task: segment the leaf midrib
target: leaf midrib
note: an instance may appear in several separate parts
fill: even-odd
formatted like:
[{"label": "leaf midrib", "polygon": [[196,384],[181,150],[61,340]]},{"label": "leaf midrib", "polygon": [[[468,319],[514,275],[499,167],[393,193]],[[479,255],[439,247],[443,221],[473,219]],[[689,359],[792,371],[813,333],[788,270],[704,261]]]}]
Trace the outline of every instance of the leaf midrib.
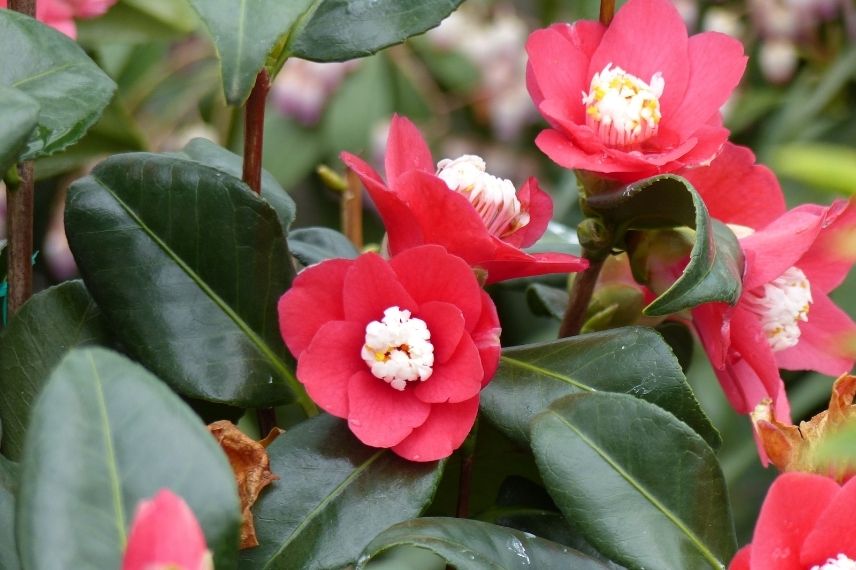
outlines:
[{"label": "leaf midrib", "polygon": [[104,396],[101,377],[92,354],[86,353],[92,368],[95,389],[97,397],[96,401],[103,429],[104,441],[107,456],[106,460],[110,480],[111,494],[113,499],[115,519],[121,546],[120,551],[123,551],[127,542],[126,527],[126,520],[122,498],[120,479],[117,467],[117,462],[106,404]]},{"label": "leaf midrib", "polygon": [[295,377],[285,364],[236,312],[182,259],[144,222],[130,206],[126,203],[107,185],[94,175],[93,177],[97,184],[111,196],[146,234],[172,261],[178,265],[215,305],[223,311],[249,339],[284,379],[288,382],[290,387],[295,394],[300,394],[302,390]]},{"label": "leaf midrib", "polygon": [[388,451],[386,450],[381,450],[376,452],[356,468],[344,479],[313,508],[304,516],[299,525],[295,527],[264,565],[265,569],[270,568],[270,566],[283,552],[290,544],[300,537],[300,533],[315,519],[328,504],[341,495],[351,482],[360,476],[374,463]]},{"label": "leaf midrib", "polygon": [[717,570],[724,568],[723,564],[717,558],[691,529],[686,526],[682,520],[642,486],[631,474],[626,471],[604,450],[564,417],[553,409],[547,411],[576,434],[579,438],[602,458],[611,467],[671,522],[688,538],[699,553]]},{"label": "leaf midrib", "polygon": [[571,377],[560,374],[548,369],[539,367],[524,361],[522,361],[502,354],[501,360],[517,367],[559,380],[587,392],[595,392],[596,390],[592,387],[575,380]]}]

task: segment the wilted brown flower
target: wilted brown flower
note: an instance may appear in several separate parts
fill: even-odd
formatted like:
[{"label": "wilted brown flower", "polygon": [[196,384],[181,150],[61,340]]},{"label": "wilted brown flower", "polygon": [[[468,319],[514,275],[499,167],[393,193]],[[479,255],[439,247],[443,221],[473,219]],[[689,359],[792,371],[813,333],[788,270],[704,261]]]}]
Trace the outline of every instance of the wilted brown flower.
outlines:
[{"label": "wilted brown flower", "polygon": [[215,436],[228,458],[236,479],[243,518],[240,536],[240,548],[251,548],[259,544],[255,534],[253,517],[250,509],[264,488],[278,477],[270,471],[266,448],[283,431],[276,427],[263,439],[257,442],[244,434],[231,422],[226,419],[212,423],[208,427],[210,432]]},{"label": "wilted brown flower", "polygon": [[751,415],[755,429],[771,463],[782,471],[792,471],[811,472],[829,476],[842,483],[856,474],[856,466],[847,461],[831,461],[818,459],[816,451],[829,437],[841,431],[843,427],[856,424],[856,406],[852,404],[856,395],[856,376],[845,374],[838,378],[833,385],[832,392],[828,409],[801,423],[799,427],[782,423],[776,420],[771,401],[766,399],[759,404]]}]

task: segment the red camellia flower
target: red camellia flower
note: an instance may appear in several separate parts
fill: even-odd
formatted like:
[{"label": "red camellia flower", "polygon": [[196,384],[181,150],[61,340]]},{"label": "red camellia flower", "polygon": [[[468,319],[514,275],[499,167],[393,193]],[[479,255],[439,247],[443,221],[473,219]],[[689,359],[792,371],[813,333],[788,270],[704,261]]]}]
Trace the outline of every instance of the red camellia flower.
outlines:
[{"label": "red camellia flower", "polygon": [[740,80],[746,64],[741,42],[722,34],[707,32],[689,37],[681,16],[668,0],[629,0],[618,12],[608,28],[595,21],[579,21],[573,24],[558,24],[532,33],[526,47],[529,57],[527,84],[531,97],[551,128],[542,132],[535,141],[538,147],[554,161],[564,167],[596,172],[611,178],[628,182],[663,172],[672,172],[682,167],[708,163],[716,156],[729,135],[721,122],[720,109]]},{"label": "red camellia flower", "polygon": [[841,350],[843,336],[856,331],[856,324],[828,298],[828,293],[842,282],[854,261],[843,254],[840,244],[846,232],[856,228],[856,208],[854,202],[839,201],[828,207],[807,204],[784,213],[784,201],[775,178],[766,168],[753,164],[754,158],[748,150],[727,146],[722,156],[709,167],[683,173],[698,189],[712,214],[728,224],[738,236],[745,258],[742,296],[734,308],[717,302],[693,309],[693,322],[727,397],[737,411],[748,414],[766,397],[773,399],[776,416],[784,422],[791,417],[778,369],[811,370],[834,376],[849,371],[855,362]]},{"label": "red camellia flower", "polygon": [[415,126],[406,118],[393,116],[385,158],[386,182],[364,161],[350,153],[342,153],[342,159],[360,178],[378,209],[387,230],[390,253],[394,255],[408,248],[429,243],[441,245],[473,266],[486,270],[488,283],[524,276],[581,271],[587,267],[587,261],[573,256],[557,253],[528,254],[519,249],[534,244],[544,232],[552,216],[552,199],[539,188],[535,178],[530,178],[518,192],[511,182],[488,174],[483,159],[472,155],[439,161],[436,170],[428,146]]},{"label": "red camellia flower", "polygon": [[856,570],[856,478],[841,487],[831,479],[817,475],[797,472],[781,474],[771,486],[763,505],[754,531],[752,543],[739,551],[729,566],[730,570]]},{"label": "red camellia flower", "polygon": [[297,376],[317,405],[334,416],[347,419],[350,430],[366,445],[391,449],[397,454],[413,461],[431,461],[449,456],[464,441],[476,418],[480,391],[494,375],[500,354],[498,316],[490,297],[481,289],[470,267],[460,258],[433,244],[409,249],[387,261],[372,252],[353,260],[331,259],[303,270],[279,302],[280,329],[285,343],[298,360]]},{"label": "red camellia flower", "polygon": [[122,564],[122,570],[155,570],[164,569],[187,570],[214,570],[213,561],[200,525],[188,505],[179,497],[167,489],[161,489],[152,500],[143,501],[139,504],[129,533],[128,542]]}]

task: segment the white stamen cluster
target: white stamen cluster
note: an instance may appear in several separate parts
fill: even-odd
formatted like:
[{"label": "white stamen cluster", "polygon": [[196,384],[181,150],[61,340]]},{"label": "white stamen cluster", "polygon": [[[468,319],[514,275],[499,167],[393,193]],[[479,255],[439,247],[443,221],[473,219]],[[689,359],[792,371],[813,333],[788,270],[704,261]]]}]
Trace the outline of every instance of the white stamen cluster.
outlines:
[{"label": "white stamen cluster", "polygon": [[773,281],[748,292],[746,298],[749,308],[760,317],[762,327],[773,350],[778,351],[793,347],[799,342],[800,334],[799,322],[808,320],[810,305],[813,301],[809,282],[805,274],[798,268],[791,267]]},{"label": "white stamen cluster", "polygon": [[516,189],[511,181],[493,176],[486,172],[486,163],[481,157],[473,155],[464,155],[456,159],[443,159],[437,165],[437,176],[443,180],[450,189],[463,195],[468,199],[482,219],[489,233],[498,237],[506,236],[529,222],[529,213],[524,211],[516,195]]},{"label": "white stamen cluster", "polygon": [[828,559],[822,566],[815,565],[810,570],[856,570],[856,562],[843,554],[839,554],[837,557]]},{"label": "white stamen cluster", "polygon": [[586,108],[586,123],[594,131],[605,144],[615,147],[628,147],[643,142],[657,134],[661,115],[659,99],[664,92],[665,82],[660,72],[653,74],[649,84],[609,62],[603,70],[593,76],[588,93],[583,92],[582,101]]},{"label": "white stamen cluster", "polygon": [[404,390],[408,382],[427,380],[432,375],[434,359],[434,348],[430,340],[430,332],[424,320],[412,317],[410,311],[401,309],[395,305],[386,309],[382,321],[372,321],[366,327],[365,343],[361,351],[361,357],[371,370],[374,376],[388,383],[395,389],[400,391]]}]

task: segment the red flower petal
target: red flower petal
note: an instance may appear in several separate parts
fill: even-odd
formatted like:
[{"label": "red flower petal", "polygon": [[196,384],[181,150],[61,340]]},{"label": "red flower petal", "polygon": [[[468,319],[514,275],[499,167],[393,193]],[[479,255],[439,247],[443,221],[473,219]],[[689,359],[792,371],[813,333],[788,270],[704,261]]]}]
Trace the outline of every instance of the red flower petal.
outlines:
[{"label": "red flower petal", "polygon": [[342,298],[345,275],[353,263],[351,260],[331,259],[303,270],[294,280],[292,286],[278,301],[278,311],[280,332],[291,353],[297,358],[308,346],[320,327],[326,322],[345,319]]},{"label": "red flower petal", "polygon": [[425,402],[435,404],[451,402],[455,403],[464,401],[477,396],[482,386],[482,381],[484,374],[479,353],[474,343],[468,334],[464,334],[461,338],[456,350],[450,359],[444,363],[439,365],[435,364],[432,375],[426,380],[417,384],[411,388],[419,399]]},{"label": "red flower petal", "polygon": [[535,178],[529,178],[517,194],[521,207],[528,211],[530,218],[527,224],[502,240],[516,247],[528,247],[532,245],[544,234],[553,214],[553,203],[551,197],[541,189]]},{"label": "red flower petal", "polygon": [[746,270],[744,280],[744,290],[750,290],[772,281],[783,274],[787,269],[797,264],[815,240],[821,227],[823,217],[810,208],[799,207],[789,211],[761,230],[739,241],[746,255]]},{"label": "red flower petal", "polygon": [[367,367],[360,355],[362,346],[365,341],[365,326],[354,322],[332,321],[322,326],[307,349],[299,357],[296,375],[304,385],[309,395],[315,403],[330,414],[343,418],[348,416],[348,407],[347,388],[350,377],[359,371],[366,371]]},{"label": "red flower petal", "polygon": [[581,50],[588,59],[591,59],[601,42],[606,28],[599,21],[584,20],[580,20],[571,25],[564,23],[557,23],[552,25],[551,28],[557,31],[565,37],[576,47]]},{"label": "red flower petal", "polygon": [[469,400],[454,404],[444,404],[434,405],[429,416],[425,422],[400,443],[392,448],[395,453],[409,460],[416,461],[432,461],[447,457],[464,442],[473,425],[478,411],[478,396]]},{"label": "red flower petal", "polygon": [[385,158],[385,171],[388,184],[394,187],[398,178],[403,174],[412,170],[418,170],[433,173],[435,168],[430,150],[420,132],[410,120],[397,114],[392,117],[387,143]]},{"label": "red flower petal", "polygon": [[526,50],[529,56],[529,63],[537,88],[536,95],[549,100],[554,100],[562,105],[562,111],[565,116],[577,122],[585,122],[585,113],[581,93],[588,90],[591,76],[586,76],[589,61],[585,54],[553,27],[534,31],[529,37],[526,44]]},{"label": "red flower petal", "polygon": [[127,546],[122,563],[122,570],[145,570],[156,567],[174,566],[188,570],[202,570],[206,568],[207,546],[202,530],[195,516],[185,501],[167,489],[162,489],[150,500],[140,501],[130,529]]},{"label": "red flower petal", "polygon": [[399,281],[391,266],[377,254],[369,253],[361,256],[355,260],[346,275],[346,286],[343,293],[344,309],[347,320],[356,322],[364,326],[370,322],[382,319],[384,311],[388,308],[394,306],[414,312],[419,305],[408,293]]},{"label": "red flower petal", "polygon": [[464,316],[467,330],[472,330],[481,312],[480,287],[469,265],[459,257],[450,254],[438,245],[427,245],[402,252],[391,259],[389,264],[397,276],[397,281],[401,283],[416,302],[420,304],[435,301],[447,302],[458,307]]},{"label": "red flower petal", "polygon": [[845,356],[840,346],[846,335],[856,333],[856,323],[823,293],[815,292],[813,296],[814,301],[808,313],[808,321],[799,323],[801,334],[797,345],[774,354],[779,367],[791,370],[813,370],[836,377],[851,370],[854,364],[853,358]]},{"label": "red flower petal", "polygon": [[730,345],[730,308],[725,303],[708,303],[693,309],[692,314],[693,323],[711,363],[714,368],[723,368],[727,362],[728,349]]},{"label": "red flower petal", "polygon": [[[771,348],[757,316],[738,304],[733,313],[730,330],[733,350],[737,351],[757,375],[766,389],[768,397],[775,399],[778,394],[781,380],[776,362]],[[746,402],[752,408],[760,402],[759,400]]]},{"label": "red flower petal", "polygon": [[842,488],[837,489],[837,493],[818,518],[816,523],[803,543],[800,559],[805,568],[823,564],[830,558],[843,554],[852,560],[856,560],[856,496],[856,478],[851,478]]},{"label": "red flower petal", "polygon": [[856,260],[852,254],[848,254],[843,250],[842,243],[846,236],[856,229],[856,198],[846,202],[841,199],[825,209],[815,205],[816,210],[823,218],[820,234],[797,265],[808,277],[813,291],[829,292],[839,286]]},{"label": "red flower petal", "polygon": [[[680,107],[670,113],[663,109],[663,126],[675,131],[683,138],[691,135],[719,111],[741,79],[746,66],[747,58],[743,53],[742,43],[726,35],[715,32],[706,32],[689,38],[688,47],[690,73],[685,93]],[[665,87],[668,91],[668,77]]]},{"label": "red flower petal", "polygon": [[712,217],[726,223],[738,224],[757,229],[766,225],[785,213],[786,209],[783,193],[775,176],[767,167],[755,164],[755,156],[750,149],[727,142],[721,152],[709,166],[685,169],[677,173],[687,179],[700,194]]},{"label": "red flower petal", "polygon": [[413,212],[401,200],[397,194],[389,189],[371,167],[361,159],[344,151],[340,156],[347,167],[355,172],[365,187],[385,224],[389,238],[389,248],[394,253],[401,250],[420,245],[425,242],[420,227]]},{"label": "red flower petal", "polygon": [[431,410],[431,405],[423,402],[416,397],[410,385],[402,391],[398,391],[382,380],[375,377],[369,372],[364,370],[356,373],[349,379],[347,391],[349,406],[347,419],[350,430],[365,444],[376,447],[388,448],[398,444],[416,428],[424,423]]},{"label": "red flower petal", "polygon": [[739,550],[728,566],[728,570],[750,570],[750,565],[751,545],[748,545]]},{"label": "red flower petal", "polygon": [[415,316],[425,321],[431,336],[431,343],[434,348],[434,362],[436,366],[445,362],[452,356],[461,340],[465,327],[464,316],[460,309],[451,303],[445,302],[433,301],[421,304]]},{"label": "red flower petal", "polygon": [[[633,170],[633,179],[639,179],[657,173],[657,168],[653,165],[647,163],[643,155],[632,155],[628,153],[606,154],[606,147],[602,147],[600,154],[590,154],[574,144],[565,136],[557,130],[548,129],[540,132],[535,141],[537,147],[552,160],[561,166],[571,169],[583,169],[607,174],[627,172]],[[580,130],[589,128],[584,126],[579,126]]]},{"label": "red flower petal", "polygon": [[[656,72],[661,72],[665,81],[664,94],[659,98],[664,124],[683,101],[690,72],[690,60],[687,53],[687,36],[686,25],[674,6],[666,0],[629,0],[616,14],[614,19],[605,32],[598,48],[593,55],[586,77],[589,81],[595,73],[602,71],[607,64],[612,63],[648,83]],[[652,41],[652,34],[656,34],[656,41]]]},{"label": "red flower petal", "polygon": [[483,386],[487,385],[494,375],[498,366],[501,354],[500,335],[500,324],[496,308],[490,296],[483,289],[481,293],[482,301],[482,313],[477,324],[471,334],[473,340],[478,348],[484,372]]},{"label": "red flower petal", "polygon": [[515,250],[510,246],[502,249],[505,259],[489,259],[477,264],[488,272],[487,285],[509,279],[556,273],[567,273],[581,271],[588,267],[588,261],[571,255],[551,252],[527,254],[519,250]]},{"label": "red flower petal", "polygon": [[800,549],[804,539],[815,525],[824,510],[830,503],[838,492],[839,486],[829,478],[803,473],[786,473],[779,476],[770,488],[761,510],[755,529],[752,543],[751,564],[752,570],[805,570],[800,561]]}]

